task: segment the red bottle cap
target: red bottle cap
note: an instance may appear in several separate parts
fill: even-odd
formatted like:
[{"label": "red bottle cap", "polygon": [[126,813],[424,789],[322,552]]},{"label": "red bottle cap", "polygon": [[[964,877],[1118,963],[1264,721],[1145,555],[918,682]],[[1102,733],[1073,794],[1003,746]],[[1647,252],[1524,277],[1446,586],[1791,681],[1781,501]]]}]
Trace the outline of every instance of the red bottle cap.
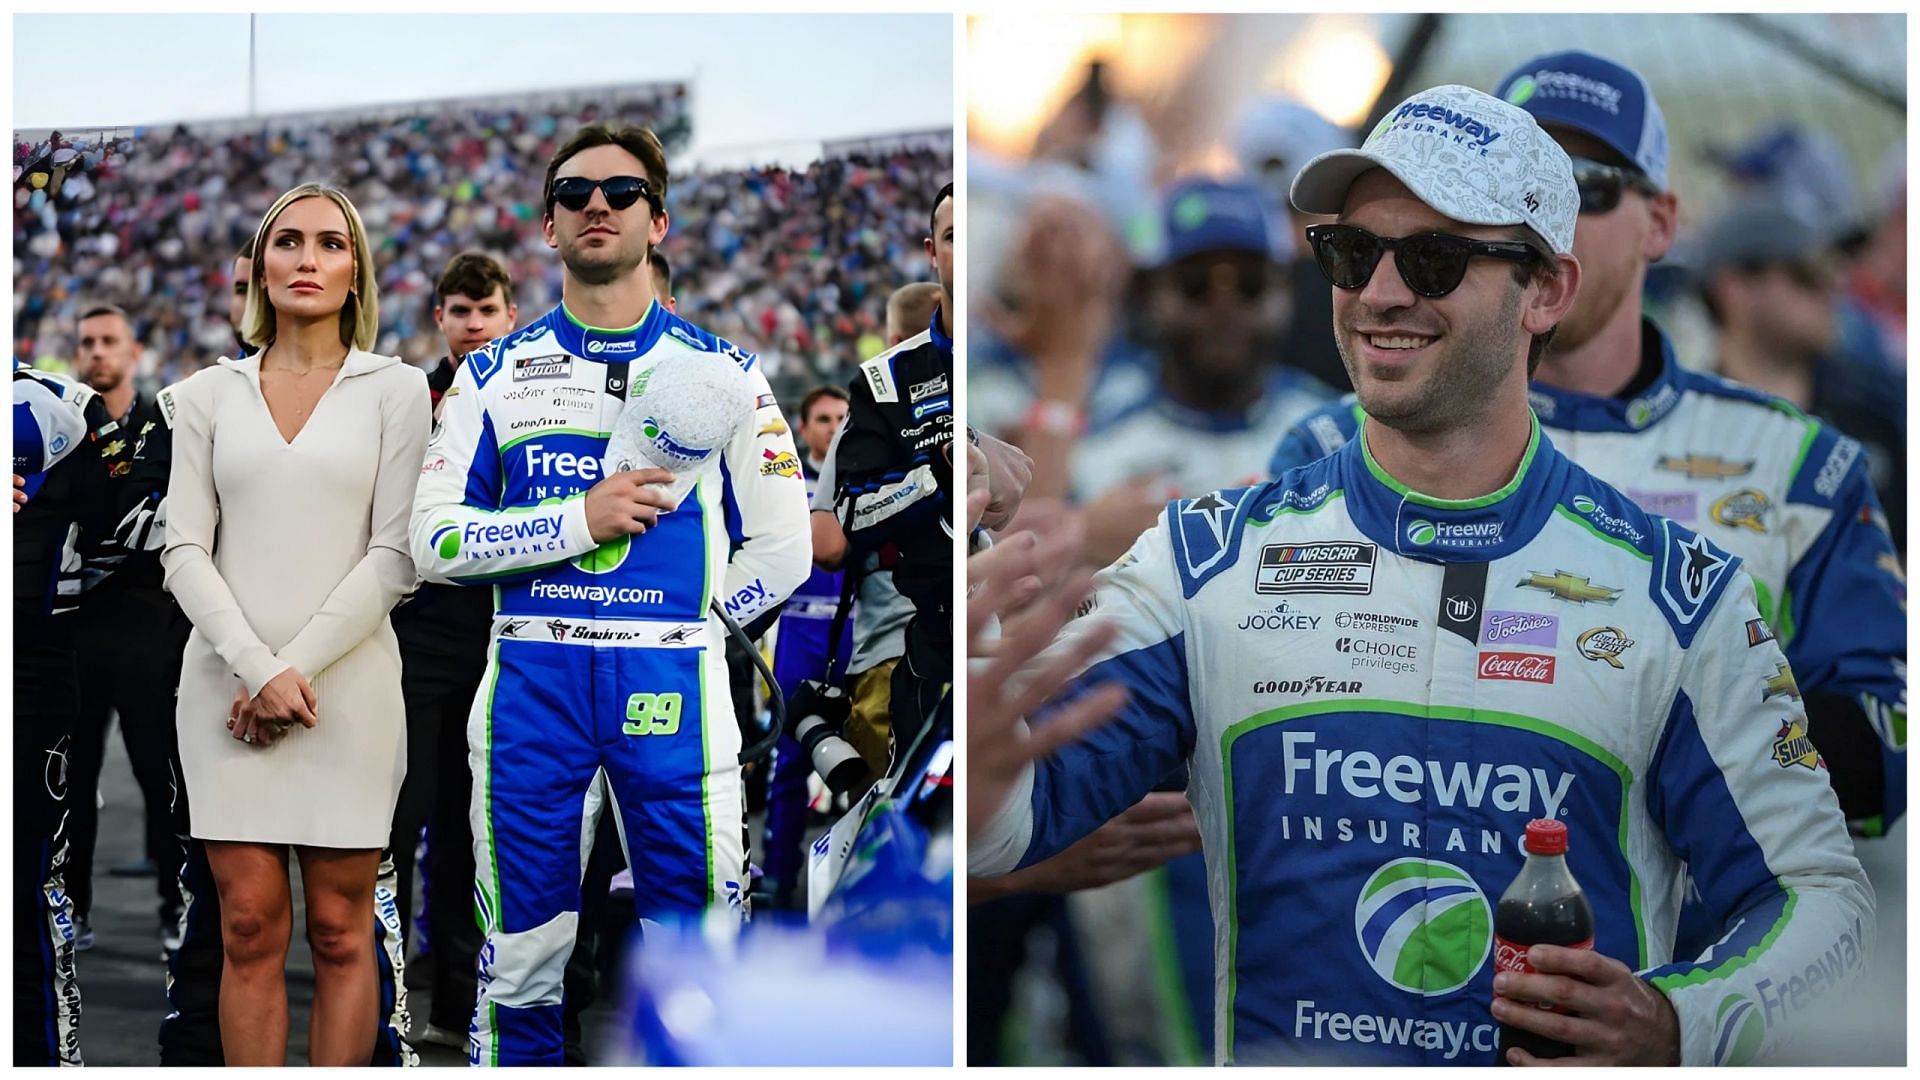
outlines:
[{"label": "red bottle cap", "polygon": [[1545,855],[1565,854],[1568,844],[1568,832],[1564,823],[1558,820],[1546,819],[1537,819],[1529,822],[1525,828],[1525,848],[1529,853]]}]

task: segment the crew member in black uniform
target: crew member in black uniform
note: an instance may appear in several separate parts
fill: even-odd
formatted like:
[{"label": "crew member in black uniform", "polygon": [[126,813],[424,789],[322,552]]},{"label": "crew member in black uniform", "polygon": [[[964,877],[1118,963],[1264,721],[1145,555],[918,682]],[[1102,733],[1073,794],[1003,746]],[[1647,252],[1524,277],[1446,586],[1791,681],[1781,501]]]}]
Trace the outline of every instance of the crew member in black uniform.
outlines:
[{"label": "crew member in black uniform", "polygon": [[14,371],[14,468],[28,501],[14,515],[14,871],[14,1065],[79,1065],[79,989],[75,971],[73,909],[64,878],[69,844],[69,758],[79,710],[79,681],[73,627],[82,584],[81,563],[111,535],[117,485],[127,472],[128,445],[99,395],[83,385],[16,363]]},{"label": "crew member in black uniform", "polygon": [[916,608],[905,634],[905,653],[893,672],[891,691],[893,757],[896,763],[926,723],[951,682],[952,539],[955,520],[954,458],[965,450],[954,446],[952,319],[953,198],[950,182],[937,193],[926,248],[940,277],[941,301],[928,329],[863,364],[850,386],[849,414],[836,449],[836,506],[853,553],[859,557],[891,541],[899,549],[893,584]]},{"label": "crew member in black uniform", "polygon": [[[75,911],[78,950],[91,948],[92,872],[98,817],[96,799],[111,714],[117,712],[122,739],[145,806],[145,872],[154,875],[159,896],[159,932],[163,950],[176,944],[180,904],[178,853],[169,816],[175,697],[183,652],[191,624],[163,588],[157,550],[129,550],[115,545],[101,561],[108,572],[84,590],[76,627],[76,651],[87,676],[80,683],[80,714],[70,761],[72,850],[67,879]],[[164,427],[154,396],[137,394],[134,380],[141,353],[129,315],[116,305],[90,307],[79,321],[74,376],[97,393],[121,428],[114,437],[137,457],[139,441]],[[134,485],[123,485],[123,501]]]},{"label": "crew member in black uniform", "polygon": [[[485,667],[493,609],[492,590],[424,583],[394,610],[390,619],[400,646],[408,731],[408,767],[395,812],[390,848],[402,916],[411,938],[415,854],[422,826],[428,826],[425,915],[431,1002],[427,1025],[419,1031],[418,1040],[464,1050],[476,993],[476,956],[482,940],[471,906],[475,864],[469,813],[472,782],[468,754],[467,724]],[[517,318],[510,276],[500,262],[470,251],[451,258],[437,284],[434,317],[449,350],[429,375],[435,418],[465,355],[512,331]]]}]

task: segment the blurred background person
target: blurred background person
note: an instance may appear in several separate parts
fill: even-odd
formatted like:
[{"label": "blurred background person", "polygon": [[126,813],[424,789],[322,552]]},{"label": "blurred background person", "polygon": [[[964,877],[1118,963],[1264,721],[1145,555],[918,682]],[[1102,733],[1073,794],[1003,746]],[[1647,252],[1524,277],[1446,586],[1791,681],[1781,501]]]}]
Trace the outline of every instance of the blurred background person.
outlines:
[{"label": "blurred background person", "polygon": [[[472,787],[465,728],[485,667],[493,610],[490,592],[422,581],[393,612],[392,623],[400,651],[407,720],[407,768],[395,808],[389,844],[404,940],[418,951],[414,961],[425,964],[431,1004],[418,1039],[463,1049],[472,1011],[480,936],[470,908],[474,860],[468,812]],[[479,252],[464,252],[449,261],[436,284],[434,315],[447,351],[427,377],[435,418],[466,355],[511,332],[518,320],[512,280],[500,262]],[[415,852],[424,826],[430,829],[422,903],[428,949],[419,949],[420,936],[408,929],[414,921]]]},{"label": "blurred background person", "polygon": [[[117,876],[154,878],[159,896],[159,939],[163,950],[174,941],[181,904],[177,859],[169,812],[172,780],[168,765],[174,736],[173,707],[180,657],[190,625],[162,587],[157,551],[116,553],[111,572],[86,592],[77,627],[77,648],[96,675],[81,682],[81,716],[70,765],[76,799],[73,808],[73,848],[68,881],[75,907],[77,947],[84,952],[95,943],[91,925],[93,860],[98,819],[96,801],[108,730],[115,720],[144,804],[145,859],[109,871]],[[102,304],[86,311],[79,327],[74,376],[97,391],[121,429],[114,436],[131,458],[164,422],[153,393],[136,393],[135,378],[142,352],[124,309]]]},{"label": "blurred background person", "polygon": [[[1306,214],[1293,207],[1286,194],[1302,166],[1320,153],[1355,145],[1353,135],[1308,106],[1283,94],[1253,99],[1241,115],[1234,130],[1234,150],[1241,172],[1260,187],[1272,228],[1288,236],[1274,238],[1275,252],[1306,253],[1306,227],[1330,221],[1329,217]],[[1330,295],[1312,273],[1289,274],[1291,314],[1280,350],[1288,365],[1299,369],[1338,393],[1352,388],[1333,341],[1333,322]]]},{"label": "blurred background person", "polygon": [[672,267],[668,258],[656,248],[649,251],[649,266],[656,300],[671,313],[677,311],[672,289]]},{"label": "blurred background person", "polygon": [[[194,792],[192,832],[203,840],[220,894],[226,961],[221,981],[220,1031],[228,1064],[284,1064],[287,1037],[286,944],[293,914],[285,846],[300,857],[317,986],[309,1053],[317,1064],[363,1064],[371,1058],[378,1013],[375,951],[365,929],[374,910],[374,879],[406,764],[398,649],[386,616],[414,581],[404,533],[430,420],[423,375],[371,353],[378,305],[371,247],[353,205],[338,191],[308,184],[285,193],[261,221],[244,333],[263,352],[168,392],[163,407],[176,415],[164,580],[194,624],[184,662],[177,721],[186,785]],[[322,399],[335,389],[361,407],[319,415]],[[280,530],[291,516],[308,523],[296,537]],[[211,727],[217,713],[229,720],[224,734]]]},{"label": "blurred background person", "polygon": [[1699,296],[1718,333],[1713,369],[1723,376],[1781,398],[1859,440],[1867,452],[1867,467],[1897,545],[1904,554],[1906,493],[1904,453],[1905,379],[1900,373],[1840,355],[1840,270],[1829,244],[1816,229],[1777,204],[1764,200],[1729,207],[1708,226],[1697,252]]}]

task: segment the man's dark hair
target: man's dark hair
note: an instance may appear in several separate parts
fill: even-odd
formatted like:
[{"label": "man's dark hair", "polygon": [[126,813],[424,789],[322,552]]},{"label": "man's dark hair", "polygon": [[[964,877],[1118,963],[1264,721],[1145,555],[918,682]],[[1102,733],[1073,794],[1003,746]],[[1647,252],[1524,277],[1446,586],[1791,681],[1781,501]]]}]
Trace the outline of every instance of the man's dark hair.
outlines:
[{"label": "man's dark hair", "polygon": [[842,387],[831,384],[818,386],[809,391],[802,399],[799,414],[803,423],[807,422],[814,404],[822,398],[833,398],[842,402],[850,402],[849,393]]},{"label": "man's dark hair", "polygon": [[495,286],[499,287],[504,302],[512,303],[512,280],[504,265],[491,257],[481,252],[463,252],[453,257],[446,265],[436,287],[436,302],[443,305],[450,296],[461,295],[483,301],[492,296]]},{"label": "man's dark hair", "polygon": [[669,180],[665,151],[658,137],[649,129],[622,122],[609,124],[604,122],[589,124],[581,128],[556,150],[546,170],[543,191],[545,213],[551,217],[555,204],[553,189],[558,170],[570,158],[588,149],[604,145],[616,145],[627,151],[641,162],[654,195],[653,214],[664,213]]},{"label": "man's dark hair", "polygon": [[253,252],[254,238],[250,233],[239,247],[235,255],[235,259],[246,259],[251,260],[253,257]]},{"label": "man's dark hair", "polygon": [[652,270],[658,274],[665,287],[663,291],[671,294],[672,284],[672,267],[670,261],[656,248],[650,248],[649,253],[649,262]]},{"label": "man's dark hair", "polygon": [[133,325],[131,317],[125,309],[118,305],[108,303],[94,304],[81,315],[80,322],[100,316],[117,316],[127,323],[130,331]]},{"label": "man's dark hair", "polygon": [[936,232],[935,220],[937,216],[937,212],[942,202],[952,197],[954,189],[954,184],[950,180],[937,192],[930,211],[929,226],[929,235],[932,236]]},{"label": "man's dark hair", "polygon": [[[1550,281],[1560,276],[1561,268],[1551,248],[1530,226],[1519,226],[1514,229],[1511,238],[1525,244],[1534,250],[1538,257],[1528,263],[1511,263],[1511,273],[1515,286],[1523,288],[1533,280]],[[1531,379],[1549,348],[1558,328],[1557,324],[1543,333],[1532,336],[1528,356],[1527,376]]]}]

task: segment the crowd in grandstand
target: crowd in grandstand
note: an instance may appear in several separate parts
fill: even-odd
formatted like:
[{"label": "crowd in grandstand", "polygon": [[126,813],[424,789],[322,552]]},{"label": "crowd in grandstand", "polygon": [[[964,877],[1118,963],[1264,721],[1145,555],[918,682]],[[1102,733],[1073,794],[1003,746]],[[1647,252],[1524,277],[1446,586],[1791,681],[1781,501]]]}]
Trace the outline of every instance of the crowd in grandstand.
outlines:
[{"label": "crowd in grandstand", "polygon": [[[684,85],[624,89],[592,102],[562,101],[538,108],[455,101],[396,111],[395,117],[350,116],[227,122],[217,133],[192,124],[137,133],[62,133],[14,142],[15,353],[47,368],[72,359],[72,327],[83,305],[103,299],[125,304],[154,365],[154,385],[174,382],[226,353],[233,332],[225,317],[229,258],[276,195],[305,179],[336,183],[365,208],[383,299],[378,349],[421,363],[433,354],[432,292],[440,268],[460,250],[494,253],[522,285],[525,305],[539,311],[558,298],[560,281],[540,228],[541,166],[567,131],[598,119],[621,119],[655,128],[671,154],[684,149],[691,126]],[[842,382],[853,365],[884,347],[885,300],[894,285],[928,277],[927,259],[902,226],[926,218],[926,196],[950,170],[951,154],[905,149],[814,162],[802,169],[768,166],[675,176],[671,191],[672,232],[661,250],[675,262],[682,303],[691,317],[762,355],[777,389],[798,391],[824,378]]]}]

